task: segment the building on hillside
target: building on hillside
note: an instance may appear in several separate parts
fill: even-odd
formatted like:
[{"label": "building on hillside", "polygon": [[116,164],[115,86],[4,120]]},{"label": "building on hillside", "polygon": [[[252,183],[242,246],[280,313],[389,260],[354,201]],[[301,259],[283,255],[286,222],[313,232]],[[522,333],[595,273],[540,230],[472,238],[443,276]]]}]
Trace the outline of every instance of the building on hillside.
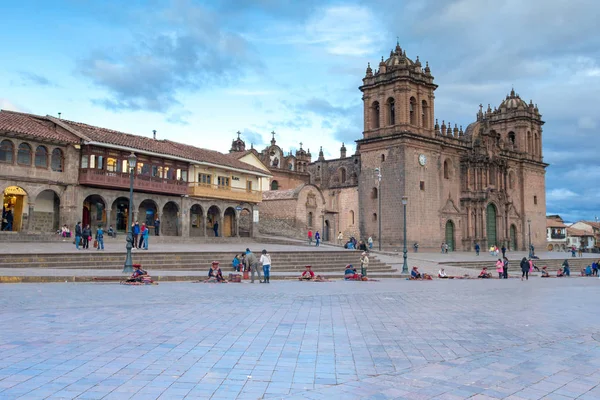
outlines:
[{"label": "building on hillside", "polygon": [[596,247],[600,247],[600,222],[596,221],[579,221],[571,225],[572,228],[582,230],[593,235]]},{"label": "building on hillside", "polygon": [[[0,111],[1,164],[0,187],[4,194],[4,209],[14,213],[14,231],[49,232],[64,224],[72,226],[78,221],[94,226],[102,224],[123,232],[127,230],[128,213],[132,211],[132,219],[151,225],[159,218],[161,234],[169,236],[214,236],[213,224],[218,223],[220,236],[253,236],[258,204],[262,199],[262,191],[267,189],[270,175],[264,166],[255,166],[221,153],[167,140],[159,140],[46,116]],[[132,152],[137,158],[134,174],[134,207],[129,206],[129,177],[127,159]]]},{"label": "building on hillside", "polygon": [[[320,228],[326,230],[325,221],[329,221],[334,232],[341,231],[364,239],[371,236],[387,247],[399,247],[404,239],[401,197],[407,196],[407,240],[411,245],[417,241],[423,248],[438,248],[443,241],[452,249],[471,250],[477,242],[483,247],[505,245],[511,249],[525,250],[529,242],[528,232],[531,227],[531,242],[539,248],[546,246],[544,231],[546,226],[545,169],[549,165],[543,162],[541,113],[532,101],[525,103],[513,89],[496,108],[479,106],[475,121],[465,129],[444,121],[440,125],[434,114],[436,85],[428,63],[423,67],[418,57],[413,61],[397,43],[387,59],[381,61],[377,70],[367,67],[361,90],[364,103],[364,129],[362,137],[357,140],[357,153],[347,158],[344,150],[339,159],[327,161],[321,158],[308,164],[309,182],[319,188],[325,199],[324,215],[319,216]],[[308,209],[297,210],[295,231],[308,230]],[[260,229],[270,231],[268,214],[261,213]],[[382,226],[382,238],[376,237],[380,221]],[[383,205],[379,211],[379,196]]]},{"label": "building on hillside", "polygon": [[568,251],[567,231],[567,227],[564,223],[561,217],[557,215],[547,216],[546,223],[547,236],[546,238],[548,251]]},{"label": "building on hillside", "polygon": [[570,247],[574,246],[578,249],[582,249],[587,252],[591,252],[596,246],[595,239],[593,233],[571,227],[566,227],[567,242],[567,246]]}]

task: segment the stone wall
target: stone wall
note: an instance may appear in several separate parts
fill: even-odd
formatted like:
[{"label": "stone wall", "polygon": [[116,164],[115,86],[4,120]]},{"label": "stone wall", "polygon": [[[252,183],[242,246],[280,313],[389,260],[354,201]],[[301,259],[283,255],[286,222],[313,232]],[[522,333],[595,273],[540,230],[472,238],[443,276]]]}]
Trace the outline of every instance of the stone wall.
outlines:
[{"label": "stone wall", "polygon": [[259,225],[259,231],[261,234],[282,236],[291,237],[304,237],[303,227],[296,223],[296,199],[287,199],[285,200],[263,200],[259,207],[260,214]]},{"label": "stone wall", "polygon": [[29,230],[37,232],[55,232],[58,228],[58,220],[57,220],[54,212],[40,212],[36,211],[33,215],[33,226],[30,226]]}]

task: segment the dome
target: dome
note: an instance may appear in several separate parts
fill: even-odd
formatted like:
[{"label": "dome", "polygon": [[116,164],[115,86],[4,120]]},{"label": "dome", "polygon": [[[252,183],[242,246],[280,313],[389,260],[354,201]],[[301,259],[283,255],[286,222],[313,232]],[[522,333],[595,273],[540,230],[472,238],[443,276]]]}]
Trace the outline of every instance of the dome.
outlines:
[{"label": "dome", "polygon": [[507,95],[506,99],[500,104],[499,108],[504,108],[509,110],[516,109],[521,107],[525,109],[528,107],[527,103],[523,100],[520,98],[518,94],[515,94],[514,89],[512,89],[510,95]]},{"label": "dome", "polygon": [[470,124],[469,124],[466,129],[464,135],[467,136],[475,136],[475,134],[479,131],[480,123],[478,122],[474,122]]},{"label": "dome", "polygon": [[385,62],[386,66],[391,68],[396,67],[404,67],[413,66],[415,63],[406,56],[406,51],[403,52],[398,43],[395,49],[390,52],[390,56]]}]

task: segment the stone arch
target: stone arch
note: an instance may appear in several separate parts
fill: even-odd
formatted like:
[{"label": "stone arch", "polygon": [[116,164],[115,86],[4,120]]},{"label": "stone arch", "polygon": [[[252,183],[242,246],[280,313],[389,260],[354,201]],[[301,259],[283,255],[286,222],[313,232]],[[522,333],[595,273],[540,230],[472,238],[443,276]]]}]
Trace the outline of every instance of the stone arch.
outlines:
[{"label": "stone arch", "polygon": [[387,99],[386,103],[387,125],[395,125],[396,121],[395,101],[393,97],[391,97]]},{"label": "stone arch", "polygon": [[277,180],[272,180],[270,186],[270,190],[278,190],[279,188],[279,184]]},{"label": "stone arch", "polygon": [[540,135],[538,132],[534,132],[534,149],[533,151],[534,155],[539,156],[541,155],[541,150]]},{"label": "stone arch", "polygon": [[[124,196],[120,196],[113,200],[111,207],[111,220],[108,225],[112,227],[114,222],[114,230],[122,232],[128,232],[130,228],[128,225],[128,219],[130,210],[134,207],[130,207],[128,198]],[[135,215],[132,215],[132,222],[135,222]]]},{"label": "stone arch", "polygon": [[33,211],[33,214],[30,225],[30,230],[41,232],[55,232],[59,230],[60,226],[60,197],[58,193],[52,189],[45,189],[38,193],[35,199]]},{"label": "stone arch", "polygon": [[371,198],[374,199],[378,199],[378,194],[379,196],[378,189],[377,187],[373,187],[371,191]]},{"label": "stone arch", "polygon": [[14,142],[8,139],[3,139],[0,143],[0,163],[4,163],[13,164],[15,158],[14,156],[15,146]]},{"label": "stone arch", "polygon": [[428,104],[426,100],[422,100],[421,105],[421,118],[422,126],[425,128],[429,128],[430,121],[429,114],[429,108]]},{"label": "stone arch", "polygon": [[511,131],[510,131],[507,136],[508,138],[508,142],[515,150],[517,149],[516,140],[516,136],[515,132]]},{"label": "stone arch", "polygon": [[526,147],[526,151],[530,154],[532,154],[533,150],[533,142],[532,135],[530,131],[527,131],[526,141],[527,139]]},{"label": "stone arch", "polygon": [[107,204],[105,199],[101,196],[97,194],[90,194],[83,199],[81,219],[82,225],[84,227],[89,224],[91,228],[101,224],[106,226],[107,220],[107,216],[106,212]]},{"label": "stone arch", "polygon": [[340,167],[339,169],[340,179],[340,183],[342,184],[346,183],[347,177],[347,172],[345,168],[344,167]]},{"label": "stone arch", "polygon": [[307,213],[307,224],[308,228],[312,228],[314,222],[314,218],[312,210]]},{"label": "stone arch", "polygon": [[48,165],[49,155],[47,147],[43,145],[40,145],[36,147],[36,148],[34,160],[34,166],[38,168],[48,168]]},{"label": "stone arch", "polygon": [[452,175],[452,163],[451,159],[445,159],[443,163],[443,178],[446,179],[451,179]]},{"label": "stone arch", "polygon": [[140,223],[145,223],[149,227],[154,226],[154,222],[159,214],[158,212],[159,208],[157,203],[152,199],[144,199],[139,203],[138,210],[137,219]]},{"label": "stone arch", "polygon": [[221,236],[222,228],[222,215],[221,210],[217,205],[212,205],[208,208],[207,212],[206,229],[209,230],[209,236],[217,237]]},{"label": "stone arch", "polygon": [[176,201],[168,200],[164,205],[162,209],[161,217],[161,234],[168,236],[182,236],[182,227],[180,226],[179,217],[180,208]]},{"label": "stone arch", "polygon": [[222,231],[224,237],[235,237],[237,230],[237,215],[234,207],[228,207],[224,210],[223,217],[223,226]]},{"label": "stone arch", "polygon": [[26,189],[20,186],[12,185],[3,189],[2,220],[1,226],[3,231],[18,231],[27,230],[29,206],[30,197]]},{"label": "stone arch", "polygon": [[17,164],[22,165],[31,166],[32,164],[32,148],[30,144],[26,142],[21,142],[18,147],[17,154]]},{"label": "stone arch", "polygon": [[417,125],[417,118],[416,120],[417,112],[417,103],[415,97],[410,97],[409,104],[409,116],[410,124],[413,125]]},{"label": "stone arch", "polygon": [[370,110],[371,114],[371,129],[376,129],[380,128],[380,105],[378,101],[374,101],[371,106]]},{"label": "stone arch", "polygon": [[353,210],[350,210],[348,214],[348,225],[350,226],[354,226],[355,222],[355,215]]},{"label": "stone arch", "polygon": [[455,225],[453,221],[451,220],[447,220],[445,226],[445,243],[448,245],[449,251],[455,251],[456,249],[455,232]]},{"label": "stone arch", "polygon": [[205,211],[201,204],[195,202],[190,208],[190,236],[192,237],[205,236],[206,232],[204,219],[205,221]]},{"label": "stone arch", "polygon": [[487,244],[489,248],[489,246],[498,245],[497,228],[497,223],[498,209],[494,203],[489,203],[486,208],[486,224]]}]

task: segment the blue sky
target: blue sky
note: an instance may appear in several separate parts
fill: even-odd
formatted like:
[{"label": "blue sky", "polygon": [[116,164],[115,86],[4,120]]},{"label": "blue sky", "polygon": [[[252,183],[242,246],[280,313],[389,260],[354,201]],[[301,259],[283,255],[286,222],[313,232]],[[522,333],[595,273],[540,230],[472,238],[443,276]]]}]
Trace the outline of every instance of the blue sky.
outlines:
[{"label": "blue sky", "polygon": [[409,57],[428,61],[437,84],[435,117],[465,126],[474,120],[479,104],[498,106],[512,86],[527,101],[537,103],[546,123],[543,133],[544,160],[552,165],[547,170],[547,210],[571,220],[600,218],[600,190],[596,183],[600,179],[598,98],[600,91],[600,29],[596,24],[600,3],[594,0],[378,0],[364,1],[220,0],[204,1],[182,0],[26,1],[0,3],[0,34],[4,48],[0,72],[0,108],[43,114],[61,114],[65,118],[148,136],[156,128],[158,136],[226,152],[239,129],[245,140],[260,149],[270,138],[269,132],[276,130],[278,143],[287,151],[302,142],[315,156],[322,145],[327,156],[337,157],[342,140],[354,151],[353,141],[362,137],[362,99],[358,89],[368,61],[375,65],[398,41]]}]

